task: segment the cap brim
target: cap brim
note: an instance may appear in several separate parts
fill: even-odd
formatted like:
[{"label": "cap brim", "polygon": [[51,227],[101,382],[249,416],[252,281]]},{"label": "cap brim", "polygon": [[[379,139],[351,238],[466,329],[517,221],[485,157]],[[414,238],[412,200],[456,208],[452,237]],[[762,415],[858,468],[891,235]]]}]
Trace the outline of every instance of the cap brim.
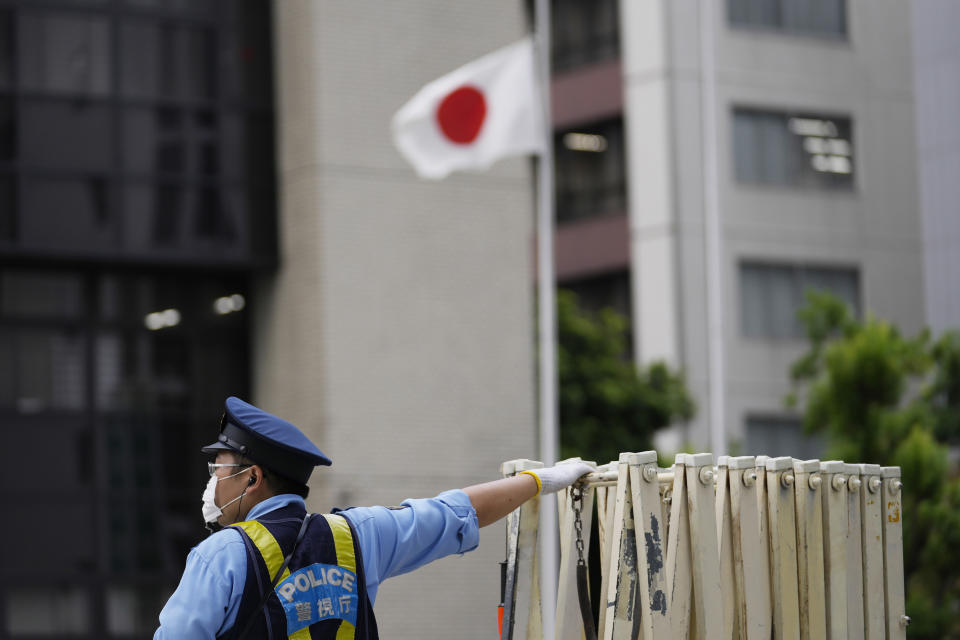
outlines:
[{"label": "cap brim", "polygon": [[207,454],[216,454],[222,451],[229,451],[235,453],[239,453],[237,450],[223,442],[218,441],[202,448],[200,452]]}]

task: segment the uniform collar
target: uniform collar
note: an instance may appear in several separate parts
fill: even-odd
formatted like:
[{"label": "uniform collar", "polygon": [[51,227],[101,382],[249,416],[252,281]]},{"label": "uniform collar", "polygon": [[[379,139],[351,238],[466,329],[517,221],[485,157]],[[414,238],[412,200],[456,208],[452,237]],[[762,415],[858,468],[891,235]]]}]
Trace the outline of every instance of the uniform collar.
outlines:
[{"label": "uniform collar", "polygon": [[303,498],[295,494],[279,494],[271,497],[255,505],[246,516],[245,520],[253,520],[273,511],[296,503],[305,509],[305,502]]}]

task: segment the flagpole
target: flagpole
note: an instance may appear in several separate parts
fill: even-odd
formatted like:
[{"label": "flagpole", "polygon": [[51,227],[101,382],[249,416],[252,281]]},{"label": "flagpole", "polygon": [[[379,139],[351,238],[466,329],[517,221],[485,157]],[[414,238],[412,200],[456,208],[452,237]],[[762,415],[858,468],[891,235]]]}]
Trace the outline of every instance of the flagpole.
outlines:
[{"label": "flagpole", "polygon": [[[557,334],[554,257],[554,165],[551,97],[550,30],[550,0],[535,0],[535,31],[538,75],[543,116],[544,144],[537,167],[537,220],[539,373],[539,431],[540,459],[547,466],[556,463],[558,444],[558,376],[556,362]],[[543,639],[554,640],[558,573],[558,541],[556,495],[551,495],[541,499],[540,518],[540,583]]]}]

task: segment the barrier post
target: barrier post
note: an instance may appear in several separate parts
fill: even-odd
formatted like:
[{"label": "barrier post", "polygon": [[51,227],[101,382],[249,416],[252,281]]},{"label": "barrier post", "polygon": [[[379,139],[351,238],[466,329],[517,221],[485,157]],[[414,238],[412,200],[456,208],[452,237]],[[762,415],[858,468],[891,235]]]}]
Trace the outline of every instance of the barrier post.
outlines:
[{"label": "barrier post", "polygon": [[796,539],[796,519],[793,486],[795,480],[792,467],[793,458],[779,457],[766,460],[766,482],[768,505],[772,590],[771,595],[773,617],[773,637],[777,640],[800,640],[800,620]]},{"label": "barrier post", "polygon": [[793,466],[795,478],[796,520],[801,640],[817,640],[826,637],[825,604],[823,588],[824,580],[824,571],[822,515],[820,464],[818,460],[794,461]]},{"label": "barrier post", "polygon": [[717,530],[721,591],[723,595],[722,602],[722,637],[726,639],[732,638],[735,630],[739,625],[735,603],[736,583],[734,575],[733,524],[734,516],[732,512],[728,462],[730,456],[720,456],[717,461],[717,473],[715,489],[716,529]]},{"label": "barrier post", "polygon": [[[560,560],[555,627],[556,640],[580,640],[583,636],[583,623],[580,612],[576,578],[577,557],[576,548],[575,519],[573,509],[571,488],[566,488],[558,497],[558,520],[561,524],[560,535]],[[588,485],[583,494],[581,518],[585,558],[588,562],[587,555],[593,519],[593,505],[595,488]],[[563,462],[581,461],[577,457]]]},{"label": "barrier post", "polygon": [[669,533],[667,549],[667,577],[669,592],[667,600],[672,631],[671,638],[687,638],[690,634],[691,601],[692,581],[691,568],[690,525],[687,506],[686,454],[681,453],[676,455],[673,467],[674,477],[670,500]]},{"label": "barrier post", "polygon": [[737,637],[743,640],[769,640],[771,633],[770,589],[768,547],[765,540],[766,526],[760,523],[759,504],[755,495],[763,486],[763,473],[757,469],[755,459],[750,456],[728,458],[728,481],[731,499],[733,563],[734,567],[736,620],[739,626]]},{"label": "barrier post", "polygon": [[826,461],[820,463],[823,528],[823,540],[826,617],[827,638],[834,640],[848,640],[847,625],[848,621],[847,604],[847,551],[849,526],[847,519],[848,492],[847,487],[848,477],[845,473],[845,464],[841,461]]},{"label": "barrier post", "polygon": [[905,613],[902,525],[902,496],[901,469],[897,467],[881,467],[882,485],[882,499],[884,511],[883,525],[884,571],[884,592],[886,615],[887,640],[901,640],[906,638],[906,630],[909,620]]},{"label": "barrier post", "polygon": [[861,497],[863,490],[859,464],[844,464],[844,471],[847,475],[847,522],[848,526],[846,559],[847,575],[846,583],[847,595],[847,636],[849,640],[864,640],[863,564],[862,528],[861,519]]},{"label": "barrier post", "polygon": [[687,494],[689,510],[691,562],[693,577],[693,602],[696,638],[706,640],[721,640],[721,627],[715,622],[722,620],[723,610],[715,510],[713,456],[710,452],[687,455],[686,476]]},{"label": "barrier post", "polygon": [[[502,640],[513,640],[520,638],[535,640],[542,638],[542,630],[537,555],[537,547],[539,508],[539,498],[533,498],[507,516],[507,569]],[[505,462],[501,467],[502,474],[506,477],[512,476],[521,471],[542,468],[542,462],[523,459]],[[518,627],[524,631],[519,634],[515,634]]]},{"label": "barrier post", "polygon": [[[599,535],[601,578],[601,584],[600,591],[596,596],[601,602],[597,631],[598,638],[604,638],[606,619],[604,603],[607,597],[610,579],[612,575],[610,571],[612,556],[616,553],[613,549],[614,544],[615,514],[617,486],[597,486],[595,494],[595,499],[597,511],[597,523]],[[618,471],[617,462],[611,462],[598,468],[597,473],[603,473]]]},{"label": "barrier post", "polygon": [[650,640],[669,636],[670,630],[669,605],[667,597],[668,586],[665,559],[666,531],[662,516],[658,476],[657,455],[655,451],[648,451],[628,455],[629,472],[638,555],[637,565],[640,578],[639,605],[640,629],[634,626],[634,630],[642,630],[642,635],[630,636]]},{"label": "barrier post", "polygon": [[865,623],[865,640],[884,640],[886,635],[885,627],[886,621],[883,590],[877,587],[885,583],[883,567],[884,559],[884,551],[882,541],[883,529],[882,525],[883,511],[881,491],[882,482],[880,465],[871,464],[861,464],[861,480],[863,484],[861,494],[861,515],[863,562],[863,581],[862,586]]}]

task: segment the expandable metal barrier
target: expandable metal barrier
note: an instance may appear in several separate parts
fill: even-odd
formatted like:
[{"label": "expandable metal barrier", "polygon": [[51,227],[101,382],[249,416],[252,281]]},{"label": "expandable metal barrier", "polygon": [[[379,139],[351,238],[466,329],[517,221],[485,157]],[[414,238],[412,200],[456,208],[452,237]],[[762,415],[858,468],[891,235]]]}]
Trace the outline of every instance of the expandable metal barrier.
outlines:
[{"label": "expandable metal barrier", "polygon": [[[578,561],[585,562],[596,503],[601,569],[600,603],[597,634],[600,639],[809,640],[901,640],[910,618],[905,616],[900,467],[762,456],[720,457],[715,467],[712,453],[678,454],[672,468],[658,468],[656,451],[620,454],[619,461],[604,465],[558,496],[561,557],[555,627],[557,640],[580,640],[591,623],[581,616],[576,570]],[[543,639],[537,557],[539,499],[531,500],[507,517],[507,564],[504,574],[502,640]],[[521,459],[502,464],[504,477],[544,466],[539,462]]]}]

